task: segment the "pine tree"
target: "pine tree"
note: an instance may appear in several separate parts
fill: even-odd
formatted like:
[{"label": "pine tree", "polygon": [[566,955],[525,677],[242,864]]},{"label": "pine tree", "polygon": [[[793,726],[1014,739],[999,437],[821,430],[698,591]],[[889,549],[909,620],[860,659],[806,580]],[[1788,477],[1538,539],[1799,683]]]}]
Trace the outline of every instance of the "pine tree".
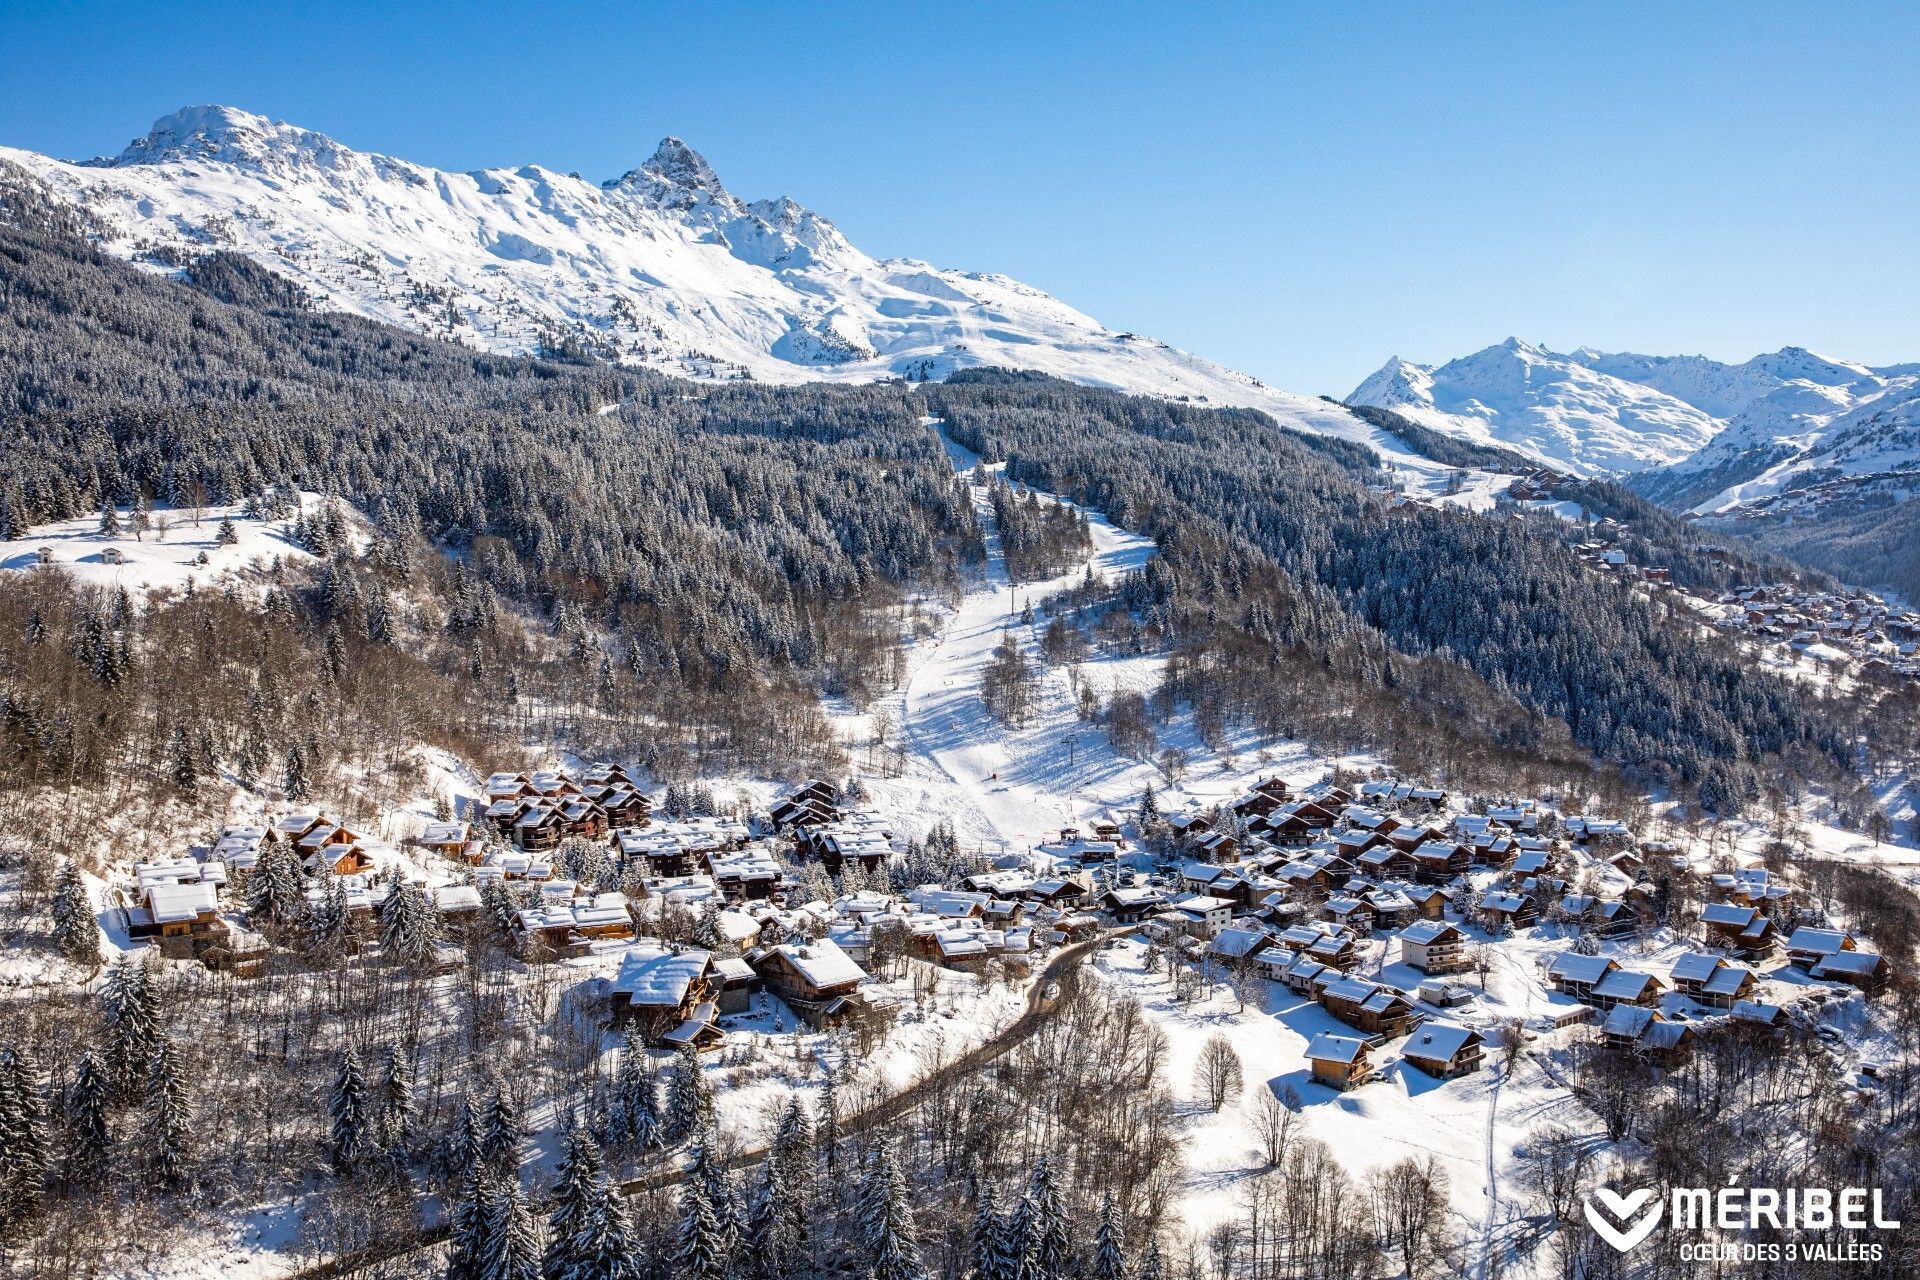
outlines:
[{"label": "pine tree", "polygon": [[282,792],[289,801],[302,801],[311,797],[311,786],[305,754],[300,744],[296,742],[290,746],[285,759],[282,777]]},{"label": "pine tree", "polygon": [[91,965],[99,964],[101,935],[89,887],[77,866],[69,859],[63,863],[57,879],[51,906],[56,942],[60,951],[71,959]]},{"label": "pine tree", "polygon": [[99,534],[106,537],[118,537],[124,530],[116,508],[110,499],[102,501],[101,518],[98,528]]},{"label": "pine tree", "polygon": [[749,1202],[741,1251],[736,1261],[736,1272],[740,1280],[784,1280],[788,1272],[788,1257],[792,1243],[784,1238],[778,1227],[778,1203],[782,1195],[776,1163],[770,1158],[761,1165]]},{"label": "pine tree", "polygon": [[434,960],[441,937],[441,919],[437,910],[428,902],[424,890],[418,885],[402,879],[392,885],[380,912],[380,938],[383,952],[396,962],[416,968],[424,968]]},{"label": "pine tree", "polygon": [[1070,1267],[1072,1248],[1066,1217],[1049,1156],[1042,1155],[1033,1167],[1026,1194],[1016,1215],[1021,1219],[1020,1244],[1023,1257],[1023,1280],[1064,1280]]},{"label": "pine tree", "polygon": [[127,957],[116,962],[109,973],[102,994],[109,1041],[109,1060],[117,1091],[122,1098],[135,1099],[146,1082],[153,1063],[159,1031],[159,1006],[150,971],[143,959]]},{"label": "pine tree", "polygon": [[817,1143],[830,1173],[836,1169],[838,1155],[839,1119],[836,1073],[830,1061],[824,1065],[821,1091],[817,1103],[818,1114],[814,1128]]},{"label": "pine tree", "polygon": [[402,1045],[396,1041],[390,1048],[380,1088],[378,1131],[380,1141],[390,1151],[403,1152],[410,1143],[417,1112],[413,1091],[412,1069]]},{"label": "pine tree", "polygon": [[285,845],[276,841],[262,849],[246,884],[246,895],[250,915],[257,925],[269,925],[285,928],[294,925],[306,910],[302,884],[302,873],[297,853]]},{"label": "pine tree", "polygon": [[236,545],[239,539],[238,533],[231,516],[223,516],[218,528],[216,539],[217,545],[226,546]]},{"label": "pine tree", "polygon": [[0,1237],[11,1238],[36,1214],[43,1198],[51,1159],[48,1145],[46,1084],[44,1078],[31,1057],[10,1047],[0,1049]]},{"label": "pine tree", "polygon": [[538,1280],[541,1273],[542,1248],[539,1229],[517,1176],[507,1176],[500,1181],[487,1207],[486,1250],[480,1267],[480,1280]]},{"label": "pine tree", "polygon": [[503,944],[512,938],[516,909],[511,892],[507,887],[502,877],[487,879],[481,886],[482,911],[491,928],[496,940]]},{"label": "pine tree", "polygon": [[496,1080],[487,1101],[478,1117],[479,1156],[492,1170],[510,1174],[518,1168],[524,1134],[518,1111],[509,1092]]},{"label": "pine tree", "polygon": [[576,1112],[564,1136],[552,1195],[554,1206],[549,1216],[546,1248],[542,1266],[543,1280],[569,1280],[581,1259],[575,1251],[605,1195],[604,1168],[599,1151]]},{"label": "pine tree", "polygon": [[186,1182],[192,1120],[191,1107],[177,1047],[171,1035],[161,1031],[155,1038],[146,1099],[148,1123],[157,1173],[162,1184],[171,1188],[182,1187]]},{"label": "pine tree", "polygon": [[668,1087],[665,1125],[667,1142],[678,1143],[692,1139],[709,1125],[715,1112],[711,1085],[707,1080],[693,1047],[687,1044],[681,1050]]},{"label": "pine tree", "polygon": [[309,913],[307,924],[310,942],[310,951],[314,958],[324,965],[338,964],[351,951],[353,928],[347,891],[343,879],[329,872],[322,875],[323,886]]},{"label": "pine tree", "polygon": [[618,1127],[622,1139],[642,1151],[651,1150],[662,1143],[662,1124],[659,1112],[657,1082],[647,1062],[645,1050],[637,1031],[629,1027],[622,1047],[613,1111],[618,1117]]},{"label": "pine tree", "polygon": [[107,1168],[112,1142],[108,1119],[112,1090],[108,1072],[92,1051],[84,1051],[76,1062],[65,1105],[67,1145],[66,1181],[71,1187],[83,1189],[95,1186]]},{"label": "pine tree", "polygon": [[1014,1250],[1009,1220],[1000,1214],[991,1188],[981,1188],[970,1233],[970,1261],[973,1280],[1018,1280],[1022,1260]]},{"label": "pine tree", "polygon": [[771,1205],[775,1226],[789,1251],[804,1251],[809,1241],[816,1188],[812,1123],[798,1096],[793,1094],[778,1126],[769,1153],[768,1162],[773,1199]]},{"label": "pine tree", "polygon": [[491,1181],[483,1164],[475,1161],[466,1169],[466,1180],[462,1195],[451,1215],[446,1280],[483,1280],[482,1269],[491,1251],[489,1247],[490,1208],[493,1197]]},{"label": "pine tree", "polygon": [[184,726],[176,725],[171,733],[168,746],[169,778],[174,790],[184,797],[190,798],[196,793],[199,782],[199,770],[192,744]]},{"label": "pine tree", "polygon": [[366,1135],[369,1109],[366,1084],[357,1052],[349,1047],[341,1058],[330,1100],[328,1154],[336,1172],[344,1174],[350,1171],[360,1158]]},{"label": "pine tree", "polygon": [[1138,824],[1143,832],[1158,820],[1160,809],[1153,785],[1150,780],[1143,789],[1138,808]]},{"label": "pine tree", "polygon": [[926,1280],[927,1271],[921,1254],[917,1229],[908,1199],[908,1188],[889,1147],[881,1143],[870,1159],[861,1196],[861,1232],[870,1260],[869,1275],[875,1280]]},{"label": "pine tree", "polygon": [[[690,1175],[683,1183],[680,1198],[680,1220],[670,1261],[678,1280],[725,1280],[728,1268],[728,1251],[724,1225],[709,1198],[705,1180]],[[704,1149],[695,1151],[696,1161],[702,1157]]]},{"label": "pine tree", "polygon": [[1128,1267],[1125,1252],[1124,1229],[1111,1196],[1104,1198],[1094,1239],[1090,1280],[1127,1280]]},{"label": "pine tree", "polygon": [[1151,1237],[1142,1257],[1134,1280],[1165,1280],[1165,1271],[1164,1262],[1157,1239]]}]

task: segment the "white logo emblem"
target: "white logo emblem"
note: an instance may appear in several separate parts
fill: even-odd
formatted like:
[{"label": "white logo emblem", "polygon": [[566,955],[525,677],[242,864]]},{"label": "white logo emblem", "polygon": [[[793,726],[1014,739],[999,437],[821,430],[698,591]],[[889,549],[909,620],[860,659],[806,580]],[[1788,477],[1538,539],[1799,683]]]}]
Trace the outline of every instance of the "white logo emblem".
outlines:
[{"label": "white logo emblem", "polygon": [[[1632,1220],[1634,1214],[1655,1197],[1653,1189],[1643,1188],[1623,1197],[1606,1186],[1598,1186],[1584,1205],[1584,1215],[1597,1234],[1620,1252],[1627,1252],[1644,1241],[1658,1225],[1662,1214],[1662,1205],[1656,1201],[1644,1216],[1636,1222]],[[1616,1227],[1608,1219],[1609,1214],[1623,1225]],[[1604,1213],[1595,1204],[1596,1199],[1606,1208]]]}]

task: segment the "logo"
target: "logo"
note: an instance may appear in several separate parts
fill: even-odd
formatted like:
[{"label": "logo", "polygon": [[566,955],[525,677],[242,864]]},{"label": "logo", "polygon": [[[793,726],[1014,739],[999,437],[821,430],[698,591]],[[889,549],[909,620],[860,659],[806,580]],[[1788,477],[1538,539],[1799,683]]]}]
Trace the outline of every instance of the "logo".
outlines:
[{"label": "logo", "polygon": [[[1617,1250],[1624,1253],[1642,1243],[1659,1225],[1663,1209],[1653,1189],[1642,1188],[1624,1196],[1615,1193],[1610,1187],[1602,1185],[1595,1188],[1583,1206],[1585,1217],[1598,1235]],[[1636,1222],[1632,1216],[1650,1202],[1651,1206]],[[1609,1216],[1620,1223],[1619,1227],[1614,1226]]]}]

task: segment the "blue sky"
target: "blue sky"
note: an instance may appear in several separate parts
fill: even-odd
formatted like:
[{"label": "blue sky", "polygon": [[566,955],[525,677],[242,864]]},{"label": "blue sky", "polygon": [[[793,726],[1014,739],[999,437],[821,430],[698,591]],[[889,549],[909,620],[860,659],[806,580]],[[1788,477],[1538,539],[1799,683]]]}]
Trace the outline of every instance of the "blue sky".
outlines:
[{"label": "blue sky", "polygon": [[865,250],[1025,278],[1114,326],[1150,333],[1301,392],[1343,394],[1390,354],[1439,361],[1514,334],[1547,344],[1742,357],[1790,343],[1872,363],[1920,360],[1920,76],[1920,7],[1726,5],[1167,6],[638,4],[617,6],[340,4],[324,6],[0,3],[0,142],[73,158],[113,151],[178,105],[220,101],[321,130],[351,145],[455,169],[534,162],[605,178],[641,162],[664,133],[681,134],[746,198],[788,194],[832,217]]}]

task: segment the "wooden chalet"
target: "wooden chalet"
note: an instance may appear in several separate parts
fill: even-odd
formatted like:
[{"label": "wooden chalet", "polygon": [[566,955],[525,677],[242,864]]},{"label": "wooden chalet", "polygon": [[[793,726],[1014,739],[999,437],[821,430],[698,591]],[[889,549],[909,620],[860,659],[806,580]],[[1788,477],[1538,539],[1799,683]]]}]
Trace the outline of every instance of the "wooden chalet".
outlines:
[{"label": "wooden chalet", "polygon": [[1376,1069],[1370,1058],[1368,1043],[1359,1037],[1322,1033],[1315,1036],[1305,1050],[1314,1082],[1344,1091],[1365,1083],[1374,1076]]},{"label": "wooden chalet", "polygon": [[1424,884],[1444,884],[1467,872],[1471,864],[1471,857],[1467,846],[1456,841],[1430,838],[1417,847],[1411,855],[1415,877]]},{"label": "wooden chalet", "polygon": [[1421,1024],[1408,1039],[1402,1049],[1403,1059],[1430,1075],[1445,1079],[1467,1075],[1479,1069],[1483,1058],[1483,1038],[1475,1029],[1451,1022],[1430,1020]]},{"label": "wooden chalet", "polygon": [[1814,964],[1808,972],[1815,979],[1843,983],[1869,993],[1879,993],[1890,984],[1892,976],[1891,968],[1883,955],[1854,949],[1835,952]]},{"label": "wooden chalet", "polygon": [[1795,930],[1786,942],[1787,957],[1790,964],[1809,970],[1826,958],[1839,952],[1857,950],[1857,943],[1851,934],[1845,931],[1804,926]]},{"label": "wooden chalet", "polygon": [[1630,1005],[1618,1005],[1610,1011],[1601,1028],[1602,1044],[1608,1049],[1630,1052],[1658,1066],[1669,1068],[1679,1065],[1691,1054],[1694,1039],[1692,1028],[1683,1023],[1668,1021],[1657,1009]]},{"label": "wooden chalet", "polygon": [[813,1027],[821,1027],[853,1011],[857,1002],[856,990],[867,976],[837,944],[827,938],[763,948],[749,959],[762,982]]},{"label": "wooden chalet", "polygon": [[1331,1015],[1371,1036],[1391,1038],[1404,1033],[1420,1018],[1416,1008],[1403,994],[1385,985],[1357,977],[1343,975],[1324,985],[1319,1000]]},{"label": "wooden chalet", "polygon": [[1480,899],[1479,914],[1484,925],[1491,929],[1503,927],[1514,929],[1529,927],[1538,923],[1540,913],[1537,904],[1530,894],[1508,890],[1485,893]]},{"label": "wooden chalet", "polygon": [[1468,937],[1457,925],[1441,920],[1423,920],[1408,926],[1399,934],[1403,961],[1412,967],[1430,975],[1438,975],[1469,970],[1472,963],[1468,948]]},{"label": "wooden chalet", "polygon": [[1743,965],[1730,963],[1721,956],[1709,953],[1691,953],[1677,958],[1670,971],[1670,979],[1675,990],[1706,1006],[1721,1009],[1731,1009],[1734,1004],[1748,998],[1758,981],[1754,971]]},{"label": "wooden chalet", "polygon": [[611,1010],[616,1025],[635,1025],[649,1042],[676,1047],[688,1043],[701,1050],[719,1045],[723,1037],[715,1023],[718,1013],[712,955],[702,950],[673,951],[656,945],[640,944],[627,949],[611,987]]}]

